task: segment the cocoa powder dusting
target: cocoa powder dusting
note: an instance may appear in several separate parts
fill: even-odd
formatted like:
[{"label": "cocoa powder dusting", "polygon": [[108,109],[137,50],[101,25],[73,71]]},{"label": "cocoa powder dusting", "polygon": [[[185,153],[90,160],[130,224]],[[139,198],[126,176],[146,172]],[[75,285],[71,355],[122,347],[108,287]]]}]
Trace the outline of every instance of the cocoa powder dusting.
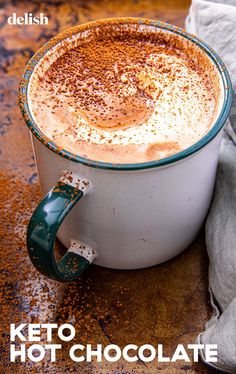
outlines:
[{"label": "cocoa powder dusting", "polygon": [[[148,25],[142,26],[129,19],[130,24],[126,25],[124,20],[117,20],[113,23],[107,20],[76,28],[65,35],[66,39],[61,36],[61,42],[54,46],[53,52],[49,51],[39,63],[33,74],[29,89],[30,109],[40,130],[59,147],[92,160],[116,163],[126,163],[154,161],[169,156],[190,146],[195,143],[206,134],[214,121],[217,111],[219,91],[217,85],[218,74],[212,79],[214,69],[206,56],[201,56],[201,51],[183,38]],[[206,77],[205,66],[208,61],[210,74]]]},{"label": "cocoa powder dusting", "polygon": [[[71,105],[79,109],[75,109],[75,115],[77,110],[81,111],[85,117],[89,116],[89,122],[96,126],[109,127],[129,126],[133,124],[137,124],[137,115],[140,121],[145,121],[150,114],[151,109],[151,103],[147,104],[147,99],[153,99],[153,95],[157,88],[149,86],[149,90],[143,88],[141,82],[138,78],[144,67],[153,64],[147,60],[152,53],[182,54],[168,45],[160,45],[160,41],[151,34],[144,34],[141,38],[139,34],[124,32],[118,35],[116,30],[106,30],[101,30],[77,47],[64,54],[52,64],[44,79],[53,99],[58,95],[63,94],[68,97]],[[160,56],[159,66],[156,67],[160,73],[167,73],[171,68],[163,64]],[[104,99],[108,93],[112,93],[115,97],[119,99],[118,103],[110,102],[106,103]],[[138,88],[138,92],[130,98],[127,92],[131,89],[130,82]],[[127,110],[132,106],[132,110],[129,114]],[[53,109],[57,108],[56,104]]]}]

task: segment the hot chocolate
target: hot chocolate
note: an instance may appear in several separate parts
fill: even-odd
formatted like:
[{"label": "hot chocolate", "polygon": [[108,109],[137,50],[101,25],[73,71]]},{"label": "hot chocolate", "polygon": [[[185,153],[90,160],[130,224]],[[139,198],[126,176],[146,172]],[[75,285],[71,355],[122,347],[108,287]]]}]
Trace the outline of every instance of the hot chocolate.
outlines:
[{"label": "hot chocolate", "polygon": [[30,110],[38,126],[46,136],[58,146],[80,156],[99,161],[123,163],[142,162],[155,160],[172,155],[194,144],[208,132],[215,119],[218,108],[219,89],[217,85],[217,78],[212,79],[214,74],[206,75],[204,68],[208,62],[195,58],[181,39],[169,33],[161,31],[157,32],[153,27],[130,25],[98,25],[98,26],[67,39],[54,49],[54,55],[46,56],[42,65],[34,72],[29,89]]}]

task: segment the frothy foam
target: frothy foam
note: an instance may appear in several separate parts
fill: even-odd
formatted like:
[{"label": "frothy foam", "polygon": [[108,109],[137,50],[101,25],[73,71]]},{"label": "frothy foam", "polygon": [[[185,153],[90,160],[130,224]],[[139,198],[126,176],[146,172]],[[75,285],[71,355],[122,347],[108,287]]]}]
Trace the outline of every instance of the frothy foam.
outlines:
[{"label": "frothy foam", "polygon": [[100,161],[125,163],[142,162],[163,158],[191,146],[208,132],[215,118],[217,106],[217,91],[216,86],[199,65],[199,61],[194,62],[182,49],[174,46],[157,33],[148,34],[146,30],[142,32],[122,30],[112,27],[110,32],[93,32],[76,46],[63,52],[48,68],[44,74],[36,74],[31,84],[30,95],[30,107],[37,124],[46,135],[60,147],[84,157]]}]

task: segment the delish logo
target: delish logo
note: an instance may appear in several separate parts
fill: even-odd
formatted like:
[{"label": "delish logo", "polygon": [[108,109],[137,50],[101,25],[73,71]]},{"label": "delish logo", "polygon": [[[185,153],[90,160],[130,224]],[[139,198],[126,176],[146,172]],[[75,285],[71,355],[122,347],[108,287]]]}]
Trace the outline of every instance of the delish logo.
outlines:
[{"label": "delish logo", "polygon": [[7,21],[9,25],[32,25],[36,24],[41,25],[47,25],[48,23],[48,17],[44,16],[43,12],[38,15],[40,16],[35,16],[31,13],[24,13],[24,16],[19,16],[17,17],[16,13],[13,13],[12,16],[8,17],[8,19]]}]

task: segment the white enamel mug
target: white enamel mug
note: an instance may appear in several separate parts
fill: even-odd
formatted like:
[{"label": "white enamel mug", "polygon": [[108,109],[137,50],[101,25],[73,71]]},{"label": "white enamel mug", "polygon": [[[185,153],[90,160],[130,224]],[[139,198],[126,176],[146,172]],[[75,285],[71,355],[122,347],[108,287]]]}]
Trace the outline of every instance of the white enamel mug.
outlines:
[{"label": "white enamel mug", "polygon": [[[31,131],[34,151],[42,190],[46,195],[33,214],[28,228],[27,239],[28,251],[32,262],[39,271],[49,277],[61,281],[69,281],[74,279],[84,271],[91,262],[103,266],[118,269],[135,269],[148,267],[165,261],[175,256],[186,248],[196,237],[205,219],[213,194],[222,131],[230,110],[232,98],[231,82],[226,68],[218,56],[204,43],[181,29],[161,22],[127,18],[119,18],[90,23],[72,28],[54,38],[37,52],[27,65],[21,82],[19,98],[21,110],[26,123]],[[42,61],[46,54],[52,53],[60,42],[79,35],[82,29],[97,27],[102,23],[116,23],[120,25],[135,24],[151,27],[155,33],[161,30],[175,35],[197,51],[217,72],[222,94],[216,121],[207,134],[199,141],[185,150],[163,159],[149,162],[133,164],[118,164],[93,161],[60,149],[42,133],[35,123],[29,110],[27,93],[31,77],[35,68]],[[56,262],[54,255],[54,244],[56,237],[69,249],[60,261]]]}]

